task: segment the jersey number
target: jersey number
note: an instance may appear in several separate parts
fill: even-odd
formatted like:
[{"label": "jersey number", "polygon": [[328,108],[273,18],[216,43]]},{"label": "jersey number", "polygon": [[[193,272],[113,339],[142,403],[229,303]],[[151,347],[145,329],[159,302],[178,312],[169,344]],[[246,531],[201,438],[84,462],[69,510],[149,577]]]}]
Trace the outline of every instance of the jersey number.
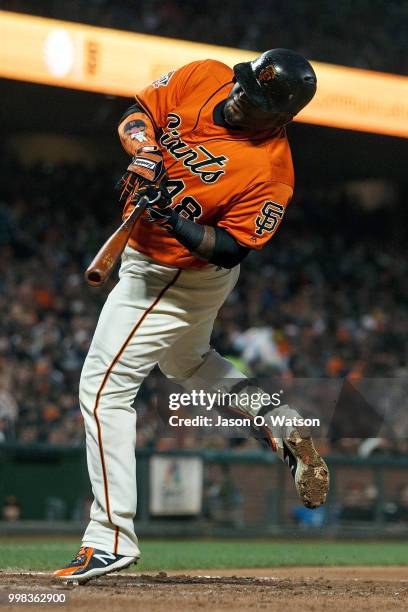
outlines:
[{"label": "jersey number", "polygon": [[[174,207],[175,212],[188,219],[194,221],[200,217],[202,213],[202,206],[191,196],[184,196]],[[173,203],[175,197],[181,193],[185,188],[184,182],[181,180],[169,180],[166,185],[167,189]]]}]

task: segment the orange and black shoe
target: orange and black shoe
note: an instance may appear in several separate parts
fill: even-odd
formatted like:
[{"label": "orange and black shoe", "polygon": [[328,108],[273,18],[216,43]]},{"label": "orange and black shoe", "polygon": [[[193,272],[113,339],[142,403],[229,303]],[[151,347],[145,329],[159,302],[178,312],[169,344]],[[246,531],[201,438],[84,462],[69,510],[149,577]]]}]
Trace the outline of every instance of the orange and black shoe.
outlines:
[{"label": "orange and black shoe", "polygon": [[67,565],[60,569],[53,572],[54,576],[67,582],[84,582],[96,577],[127,568],[133,563],[137,563],[138,557],[125,556],[99,550],[92,547],[81,547],[74,559]]}]

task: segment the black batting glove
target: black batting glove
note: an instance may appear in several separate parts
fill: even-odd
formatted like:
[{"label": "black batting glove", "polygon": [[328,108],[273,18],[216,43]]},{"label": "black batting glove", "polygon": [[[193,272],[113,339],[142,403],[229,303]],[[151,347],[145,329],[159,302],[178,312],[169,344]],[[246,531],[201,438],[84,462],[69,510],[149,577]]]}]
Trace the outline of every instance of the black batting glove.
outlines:
[{"label": "black batting glove", "polygon": [[164,179],[158,186],[148,185],[142,187],[135,192],[134,197],[138,200],[145,195],[149,200],[144,213],[144,219],[149,222],[156,223],[160,225],[166,226],[172,216],[176,214],[171,207],[171,198],[166,187],[166,179]]},{"label": "black batting glove", "polygon": [[140,176],[133,172],[127,171],[120,179],[115,186],[115,190],[119,192],[119,202],[126,202],[130,196],[136,195],[137,191],[141,188],[143,184],[146,184],[144,180]]}]

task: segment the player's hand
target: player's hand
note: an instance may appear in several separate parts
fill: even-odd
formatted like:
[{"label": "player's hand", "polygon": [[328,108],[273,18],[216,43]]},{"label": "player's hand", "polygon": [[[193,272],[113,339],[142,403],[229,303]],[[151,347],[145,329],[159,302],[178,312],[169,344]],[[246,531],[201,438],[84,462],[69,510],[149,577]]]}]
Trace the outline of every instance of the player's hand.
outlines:
[{"label": "player's hand", "polygon": [[145,185],[152,185],[158,182],[162,177],[165,171],[162,152],[157,146],[151,145],[145,145],[137,150],[128,167],[126,172],[119,181],[116,187],[120,192],[120,201],[125,201],[137,191]]},{"label": "player's hand", "polygon": [[166,179],[163,179],[159,185],[146,185],[137,190],[131,200],[139,201],[141,197],[146,196],[149,200],[144,213],[144,219],[149,222],[154,222],[162,225],[166,224],[173,213],[171,206],[171,198],[166,187]]}]

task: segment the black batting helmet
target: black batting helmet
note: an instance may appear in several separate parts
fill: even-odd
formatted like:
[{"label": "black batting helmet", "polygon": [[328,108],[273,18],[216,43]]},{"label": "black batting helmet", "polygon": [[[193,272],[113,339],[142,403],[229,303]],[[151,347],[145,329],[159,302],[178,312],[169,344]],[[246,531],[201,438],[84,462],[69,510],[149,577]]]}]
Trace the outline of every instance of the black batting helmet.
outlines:
[{"label": "black batting helmet", "polygon": [[285,112],[296,114],[312,99],[316,91],[316,75],[310,63],[300,54],[288,49],[277,48],[267,51],[252,62],[246,62],[235,65],[233,69],[236,81],[239,83],[251,102],[266,111],[277,112]]}]

